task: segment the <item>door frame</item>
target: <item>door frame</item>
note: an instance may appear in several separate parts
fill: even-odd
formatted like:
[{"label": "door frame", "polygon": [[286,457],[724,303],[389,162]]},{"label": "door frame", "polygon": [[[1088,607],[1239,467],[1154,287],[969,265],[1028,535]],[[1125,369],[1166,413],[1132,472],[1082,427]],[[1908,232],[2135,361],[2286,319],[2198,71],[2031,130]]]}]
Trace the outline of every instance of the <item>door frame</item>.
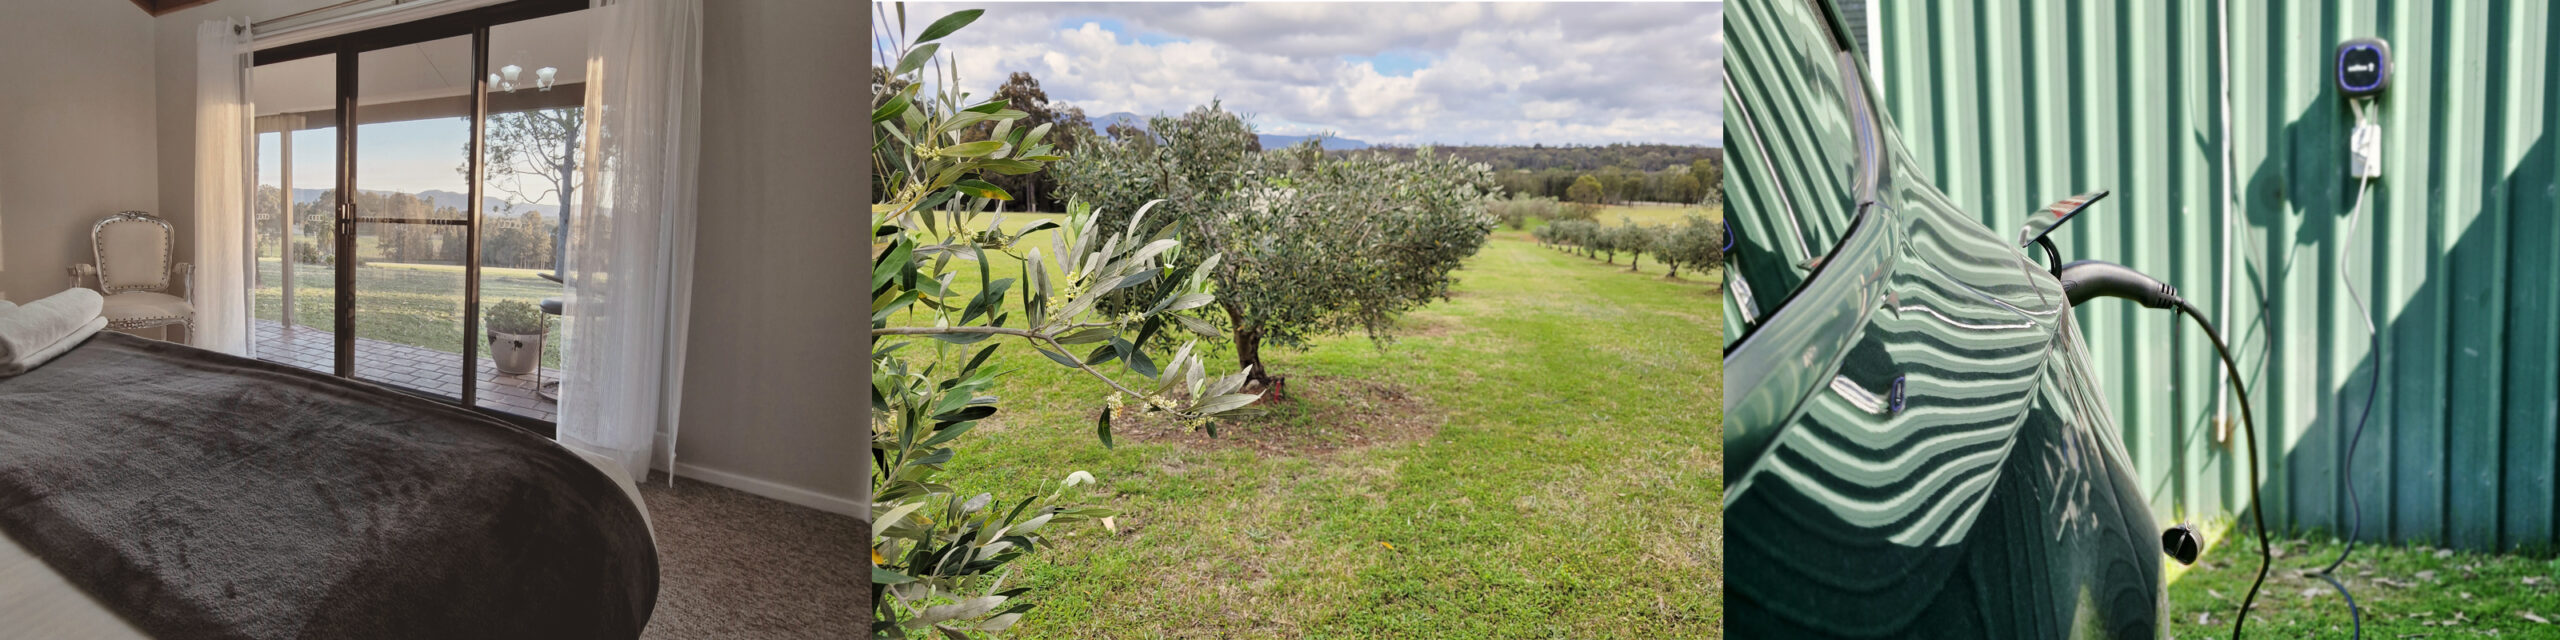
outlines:
[{"label": "door frame", "polygon": [[[251,67],[321,56],[334,56],[335,199],[333,206],[335,225],[333,375],[355,380],[356,307],[356,228],[360,222],[462,226],[466,237],[464,321],[460,406],[476,411],[480,328],[480,290],[485,144],[489,91],[486,75],[492,27],[591,8],[590,0],[516,0],[506,3],[470,9],[373,29],[254,50]],[[356,215],[357,171],[359,65],[362,53],[469,35],[473,61],[468,166],[470,176],[466,217],[461,220],[421,219],[361,219]],[[397,390],[442,401],[457,400],[430,392],[386,385]]]}]

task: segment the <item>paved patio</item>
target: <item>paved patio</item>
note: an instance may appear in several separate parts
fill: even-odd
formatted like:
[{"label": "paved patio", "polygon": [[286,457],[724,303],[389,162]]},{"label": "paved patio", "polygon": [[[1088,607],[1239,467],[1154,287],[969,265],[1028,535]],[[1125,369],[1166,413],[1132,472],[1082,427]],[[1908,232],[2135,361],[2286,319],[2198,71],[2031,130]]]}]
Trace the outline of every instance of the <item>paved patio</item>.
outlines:
[{"label": "paved patio", "polygon": [[[415,346],[359,337],[355,340],[357,377],[371,382],[408,388],[455,398],[461,397],[460,355]],[[256,320],[256,356],[260,359],[326,373],[334,372],[334,333],[307,327],[287,327],[276,321]],[[484,357],[478,361],[477,403],[480,407],[551,421],[556,420],[556,404],[535,392],[536,378],[532,375],[519,376],[498,374],[491,359]],[[557,370],[543,368],[541,380],[558,381]]]}]

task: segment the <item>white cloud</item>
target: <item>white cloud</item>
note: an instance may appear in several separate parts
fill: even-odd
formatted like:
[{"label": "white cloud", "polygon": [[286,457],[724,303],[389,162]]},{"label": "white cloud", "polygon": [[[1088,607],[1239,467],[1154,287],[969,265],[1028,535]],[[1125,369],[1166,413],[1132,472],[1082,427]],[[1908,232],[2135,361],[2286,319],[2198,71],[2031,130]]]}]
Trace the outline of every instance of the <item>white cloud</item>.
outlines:
[{"label": "white cloud", "polygon": [[906,9],[913,30],[959,8],[986,8],[985,17],[944,41],[965,86],[984,95],[1013,71],[1030,71],[1054,101],[1081,106],[1089,115],[1178,113],[1216,99],[1232,110],[1254,115],[1259,130],[1296,135],[1323,129],[1375,143],[1546,144],[1632,142],[1714,144],[1720,132],[1720,3],[1301,4],[912,4]]}]

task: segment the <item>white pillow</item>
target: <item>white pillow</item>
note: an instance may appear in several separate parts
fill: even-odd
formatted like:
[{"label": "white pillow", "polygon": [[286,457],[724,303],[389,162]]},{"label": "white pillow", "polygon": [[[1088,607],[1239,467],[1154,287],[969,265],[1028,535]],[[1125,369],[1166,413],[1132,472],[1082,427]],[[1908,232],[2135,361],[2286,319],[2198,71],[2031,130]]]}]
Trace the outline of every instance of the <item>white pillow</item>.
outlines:
[{"label": "white pillow", "polygon": [[97,292],[83,288],[73,288],[26,305],[0,310],[0,376],[14,375],[36,367],[77,345],[104,326],[102,311],[103,299]]}]

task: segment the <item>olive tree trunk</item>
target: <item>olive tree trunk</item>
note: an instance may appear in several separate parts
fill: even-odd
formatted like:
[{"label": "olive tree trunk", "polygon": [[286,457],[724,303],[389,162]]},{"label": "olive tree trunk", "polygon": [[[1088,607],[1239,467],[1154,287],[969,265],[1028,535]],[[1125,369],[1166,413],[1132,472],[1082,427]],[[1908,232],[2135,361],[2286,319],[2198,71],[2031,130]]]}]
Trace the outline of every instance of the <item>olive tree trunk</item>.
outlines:
[{"label": "olive tree trunk", "polygon": [[1244,388],[1262,390],[1265,400],[1283,397],[1282,384],[1285,379],[1272,376],[1263,361],[1260,349],[1263,339],[1263,332],[1259,327],[1248,322],[1240,309],[1222,299],[1219,303],[1229,317],[1230,325],[1234,327],[1233,339],[1239,367],[1250,367]]}]

